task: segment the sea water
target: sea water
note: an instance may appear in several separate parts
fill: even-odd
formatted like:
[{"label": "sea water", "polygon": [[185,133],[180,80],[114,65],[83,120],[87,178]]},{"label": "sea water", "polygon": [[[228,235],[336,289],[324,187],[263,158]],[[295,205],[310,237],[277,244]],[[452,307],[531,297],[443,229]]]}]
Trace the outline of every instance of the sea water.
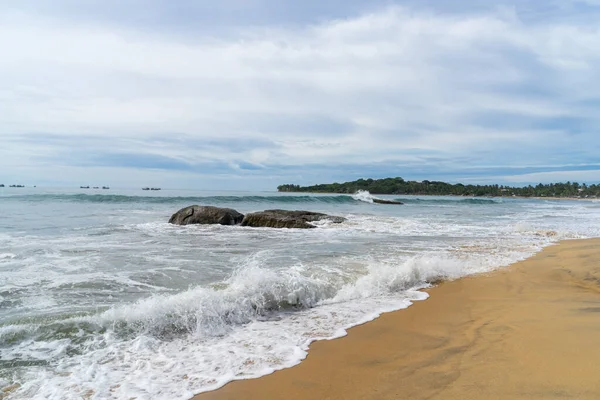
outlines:
[{"label": "sea water", "polygon": [[[343,336],[347,328],[373,319],[387,311],[403,309],[428,296],[420,291],[433,283],[497,269],[528,257],[557,240],[600,236],[600,203],[592,201],[566,201],[443,197],[380,196],[405,202],[402,206],[373,204],[371,194],[339,195],[181,191],[101,190],[76,190],[5,188],[0,193],[0,398],[21,399],[187,399],[196,393],[215,389],[233,380],[260,376],[300,363],[312,341]],[[173,212],[191,204],[231,207],[243,213],[275,208],[319,211],[348,218],[343,224],[324,222],[309,230],[257,228],[234,226],[176,226],[166,223]]]}]

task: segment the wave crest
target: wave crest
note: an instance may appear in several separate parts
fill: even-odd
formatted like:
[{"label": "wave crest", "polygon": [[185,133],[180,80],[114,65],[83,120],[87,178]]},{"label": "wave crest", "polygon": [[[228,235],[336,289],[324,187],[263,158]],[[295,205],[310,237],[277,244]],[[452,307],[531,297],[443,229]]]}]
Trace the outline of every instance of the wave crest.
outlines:
[{"label": "wave crest", "polygon": [[[279,204],[306,203],[320,204],[351,204],[359,202],[372,204],[375,197],[367,190],[360,190],[352,195],[300,195],[246,196],[138,196],[103,194],[43,194],[21,195],[2,197],[0,201],[9,199],[33,202],[48,202],[52,201],[63,202],[90,203],[127,204],[127,203],[160,204],[182,203],[217,204],[256,203]],[[495,199],[471,198],[449,198],[445,199],[433,198],[402,197],[395,199],[406,204],[428,204],[481,205],[500,204],[503,200]]]},{"label": "wave crest", "polygon": [[14,199],[33,202],[44,202],[48,201],[69,202],[98,203],[142,203],[159,204],[182,203],[218,204],[227,203],[332,203],[334,204],[353,203],[357,200],[348,195],[325,196],[321,195],[277,196],[143,196],[111,195],[95,194],[91,195],[85,194],[43,194],[39,195],[22,195],[6,197],[2,199]]},{"label": "wave crest", "polygon": [[450,198],[446,199],[434,198],[409,198],[403,197],[395,199],[396,200],[401,201],[406,204],[416,204],[449,205],[488,205],[501,204],[504,202],[500,199],[474,198]]},{"label": "wave crest", "polygon": [[368,203],[373,203],[373,199],[375,198],[369,191],[363,190],[359,190],[351,197],[354,199],[358,201],[360,201]]}]

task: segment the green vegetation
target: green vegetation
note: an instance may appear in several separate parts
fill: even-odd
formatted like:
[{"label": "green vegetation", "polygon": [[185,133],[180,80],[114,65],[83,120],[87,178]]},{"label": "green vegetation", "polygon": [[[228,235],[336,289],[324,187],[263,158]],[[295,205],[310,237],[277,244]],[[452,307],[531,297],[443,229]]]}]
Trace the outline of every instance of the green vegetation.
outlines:
[{"label": "green vegetation", "polygon": [[366,190],[373,194],[418,195],[445,195],[468,196],[492,196],[496,197],[507,196],[536,197],[600,197],[600,185],[589,185],[573,182],[531,185],[524,187],[514,187],[498,185],[475,185],[453,184],[442,182],[425,180],[421,182],[407,181],[399,177],[395,178],[375,179],[360,179],[355,181],[342,183],[322,184],[311,186],[302,186],[290,184],[278,186],[278,191],[283,192],[343,193],[354,193],[360,190]]}]

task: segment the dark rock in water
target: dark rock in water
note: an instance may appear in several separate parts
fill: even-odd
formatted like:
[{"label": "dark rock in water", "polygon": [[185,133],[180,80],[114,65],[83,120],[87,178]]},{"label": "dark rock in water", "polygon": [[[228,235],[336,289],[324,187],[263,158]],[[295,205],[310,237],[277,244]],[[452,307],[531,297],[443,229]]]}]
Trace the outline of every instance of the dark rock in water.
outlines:
[{"label": "dark rock in water", "polygon": [[168,223],[179,225],[198,224],[208,224],[235,225],[241,223],[244,217],[244,215],[233,209],[227,208],[222,208],[210,206],[202,206],[194,205],[182,209],[173,214]]},{"label": "dark rock in water", "polygon": [[378,199],[374,198],[373,201],[374,203],[381,204],[401,205],[403,204],[405,204],[399,201],[391,200]]},{"label": "dark rock in water", "polygon": [[317,227],[308,222],[324,220],[329,220],[335,223],[340,223],[346,220],[344,217],[332,216],[326,214],[306,211],[272,210],[265,211],[252,213],[245,216],[242,222],[242,226],[257,227],[286,228],[295,228],[308,229]]}]

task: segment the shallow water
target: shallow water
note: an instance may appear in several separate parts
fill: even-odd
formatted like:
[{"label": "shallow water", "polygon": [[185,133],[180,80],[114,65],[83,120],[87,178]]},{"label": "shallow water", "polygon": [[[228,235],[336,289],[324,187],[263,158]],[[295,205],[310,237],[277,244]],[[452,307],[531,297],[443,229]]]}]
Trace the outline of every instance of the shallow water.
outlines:
[{"label": "shallow water", "polygon": [[[405,202],[404,206],[374,205],[366,193],[355,196],[264,193],[116,190],[56,190],[3,188],[0,197],[0,388],[11,388],[9,398],[92,399],[186,399],[198,392],[213,389],[235,379],[261,375],[301,362],[310,341],[341,336],[346,328],[377,317],[381,312],[404,308],[426,296],[417,291],[433,282],[493,270],[529,256],[557,240],[600,236],[600,202],[432,197],[380,196]],[[226,206],[245,212],[276,208],[318,211],[348,217],[344,224],[323,223],[311,230],[285,230],[216,226],[171,226],[165,222],[174,211],[191,204]]]}]

